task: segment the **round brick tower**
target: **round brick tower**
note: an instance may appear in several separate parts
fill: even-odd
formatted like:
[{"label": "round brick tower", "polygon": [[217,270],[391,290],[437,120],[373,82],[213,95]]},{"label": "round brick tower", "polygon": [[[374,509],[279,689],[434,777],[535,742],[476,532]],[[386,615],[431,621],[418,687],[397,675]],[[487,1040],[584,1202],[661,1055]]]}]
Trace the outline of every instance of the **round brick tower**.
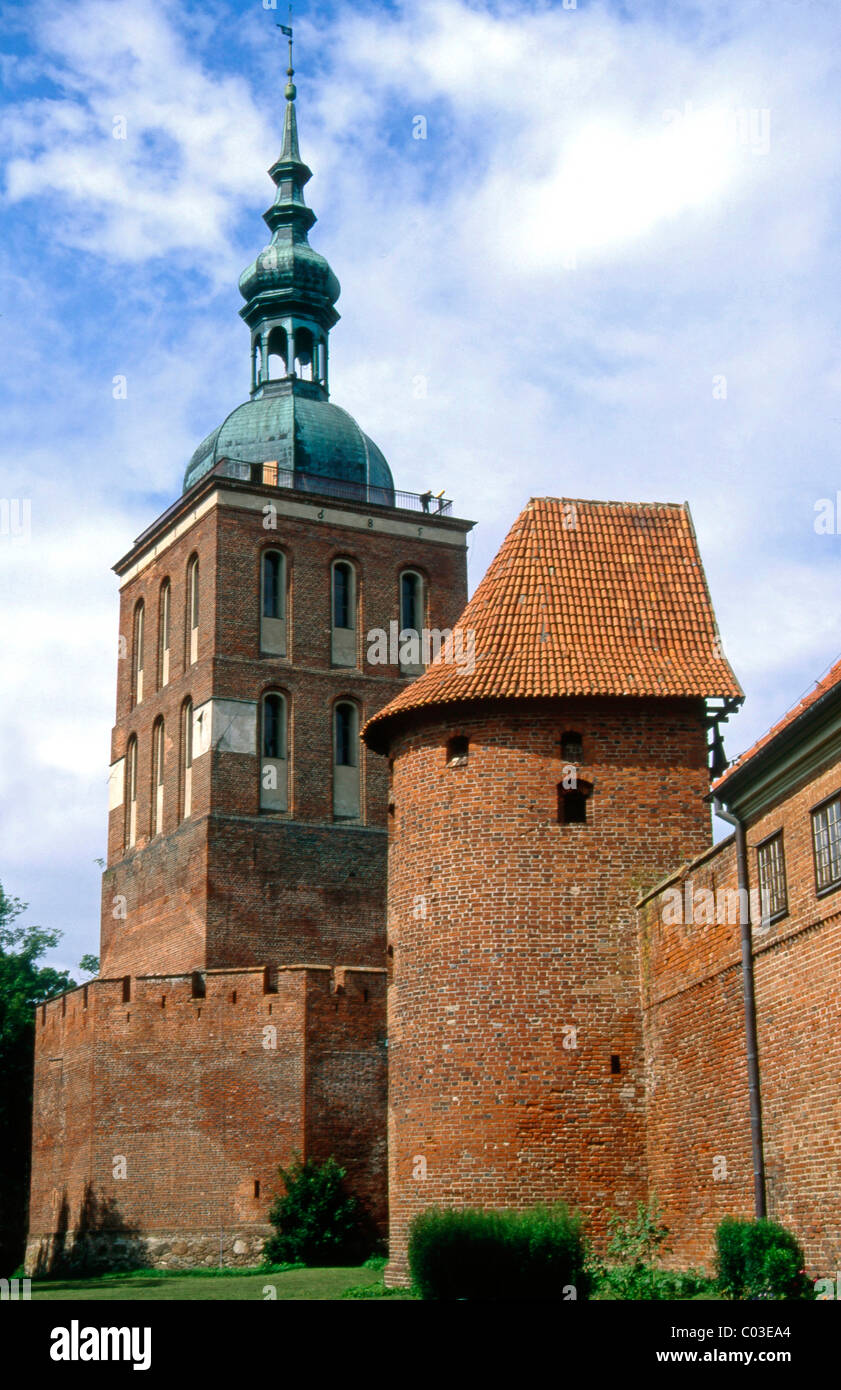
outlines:
[{"label": "round brick tower", "polygon": [[635,902],[641,891],[709,842],[706,699],[737,699],[742,693],[722,653],[687,508],[537,499],[521,514],[437,661],[365,726],[366,742],[391,760],[388,921],[390,1282],[405,1282],[407,1232],[413,1215],[428,1205],[523,1206],[562,1199],[586,1212],[598,1242],[611,1207],[625,1212],[646,1195],[644,1078]]}]

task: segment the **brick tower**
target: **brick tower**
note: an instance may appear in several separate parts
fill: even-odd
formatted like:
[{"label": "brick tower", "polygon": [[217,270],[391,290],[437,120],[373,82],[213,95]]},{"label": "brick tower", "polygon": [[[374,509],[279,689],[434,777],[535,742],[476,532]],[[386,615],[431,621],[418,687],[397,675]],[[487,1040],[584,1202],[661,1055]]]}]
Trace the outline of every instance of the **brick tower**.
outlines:
[{"label": "brick tower", "polygon": [[328,396],[328,345],[340,286],[328,263],[307,242],[315,217],[304,200],[310,172],[300,157],[291,60],[283,144],[270,173],[278,191],[266,217],[272,240],[239,279],[250,340],[251,394],[203,441],[188,464],[183,495],[142,534],[119,564],[121,645],[110,784],[108,866],[103,877],[101,979],[38,1010],[29,1266],[43,1265],[78,1238],[150,1263],[252,1262],[259,1253],[280,1162],[335,1153],[381,1226],[385,1220],[385,931],[387,771],[359,742],[360,726],[423,670],[423,660],[466,601],[466,535],[472,523],[456,520],[444,499],[398,492],[382,452]]},{"label": "brick tower", "polygon": [[639,891],[710,842],[707,757],[708,699],[739,699],[741,692],[721,649],[688,509],[681,506],[559,501],[534,499],[520,516],[458,623],[454,636],[476,653],[471,669],[441,658],[369,722],[363,734],[370,749],[387,754],[391,770],[388,935],[390,1281],[405,1281],[407,1228],[414,1213],[431,1204],[516,1206],[562,1199],[586,1211],[598,1238],[610,1207],[627,1212],[646,1193],[645,1092],[635,904]]}]

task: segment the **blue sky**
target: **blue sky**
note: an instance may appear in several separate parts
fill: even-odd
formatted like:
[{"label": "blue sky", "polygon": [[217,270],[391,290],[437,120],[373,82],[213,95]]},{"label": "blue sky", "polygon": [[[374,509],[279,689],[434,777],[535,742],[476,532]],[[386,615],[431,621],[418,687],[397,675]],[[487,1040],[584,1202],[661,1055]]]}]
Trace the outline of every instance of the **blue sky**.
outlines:
[{"label": "blue sky", "polygon": [[[296,9],[296,61],[303,154],[315,172],[307,197],[320,218],[311,238],[342,280],[341,322],[332,334],[332,394],[382,446],[401,488],[447,490],[460,514],[476,518],[469,579],[475,586],[513,519],[532,494],[690,502],[726,649],[749,697],[726,737],[733,756],[765,730],[841,654],[841,535],[815,532],[816,503],[840,489],[841,357],[838,329],[841,12],[834,0],[540,4],[415,0],[410,4],[300,4]],[[115,695],[117,592],[111,565],[178,492],[191,450],[248,392],[248,333],[238,318],[237,276],[267,239],[261,217],[273,191],[266,172],[279,147],[286,49],[276,29],[285,5],[72,0],[60,6],[6,5],[2,43],[0,274],[2,278],[0,500],[28,502],[32,521],[21,536],[0,535],[0,881],[31,904],[30,918],[66,932],[56,959],[71,965],[98,945],[99,866],[105,843],[106,774]],[[416,115],[427,119],[427,139],[412,139]],[[126,400],[111,394],[116,375],[126,376]]]}]

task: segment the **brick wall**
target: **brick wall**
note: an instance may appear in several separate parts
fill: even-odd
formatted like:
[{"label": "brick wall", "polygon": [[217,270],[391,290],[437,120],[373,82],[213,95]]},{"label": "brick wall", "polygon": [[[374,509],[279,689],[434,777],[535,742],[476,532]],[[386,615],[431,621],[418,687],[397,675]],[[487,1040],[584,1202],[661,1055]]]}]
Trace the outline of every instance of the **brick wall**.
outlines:
[{"label": "brick wall", "polygon": [[[36,1036],[36,1089],[28,1267],[49,1259],[56,1240],[84,1237],[109,1247],[110,1256],[169,1266],[227,1263],[258,1263],[272,1201],[280,1186],[277,1169],[296,1157],[335,1155],[348,1169],[349,1183],[384,1230],[384,1159],[382,1139],[385,1129],[384,971],[282,967],[276,970],[208,971],[204,977],[205,997],[196,996],[191,976],[153,975],[131,979],[126,999],[123,981],[98,980],[39,1009]],[[318,1108],[323,1104],[337,1117],[334,1127]]]},{"label": "brick wall", "polygon": [[[725,1215],[752,1216],[753,1200],[739,924],[731,923],[666,925],[667,887],[730,889],[736,888],[735,850],[730,840],[703,861],[680,873],[643,906],[640,913],[649,1097],[648,1145],[651,1186],[662,1196],[675,1238],[674,1261],[709,1265],[713,1255],[715,1225]],[[836,1177],[841,1167],[841,1111],[836,1064],[841,1008],[837,991],[841,964],[841,903],[838,892],[821,897],[815,891],[810,808],[841,787],[841,762],[835,758],[828,767],[787,790],[747,828],[750,886],[758,886],[756,846],[776,831],[783,830],[788,886],[788,914],[766,928],[753,929],[753,944],[759,1062],[769,1215],[794,1229],[806,1251],[810,1273],[833,1277],[841,1258],[841,1208]]]},{"label": "brick wall", "polygon": [[[432,1203],[513,1206],[563,1199],[587,1212],[596,1241],[603,1237],[608,1209],[629,1212],[646,1191],[645,1103],[635,903],[643,886],[652,886],[689,846],[700,852],[710,841],[704,725],[697,701],[594,700],[487,703],[459,714],[432,711],[415,732],[397,736],[391,749],[393,813],[389,857],[389,1091],[391,1280],[404,1278],[407,1228],[414,1213]],[[564,728],[583,734],[583,757],[577,776],[594,784],[586,825],[560,825],[557,818],[557,787],[564,773],[559,740]],[[471,739],[467,766],[447,766],[446,744],[456,734]]]},{"label": "brick wall", "polygon": [[[433,629],[452,625],[466,601],[466,565],[462,535],[467,523],[406,525],[392,531],[394,512],[375,508],[370,530],[366,512],[310,505],[303,516],[278,516],[276,529],[265,530],[263,510],[222,495],[219,505],[184,524],[172,541],[150,539],[119,566],[128,575],[121,592],[120,630],[126,640],[126,657],[119,662],[117,713],[111,761],[123,758],[132,735],[138,746],[138,809],[136,845],[125,849],[125,803],[109,813],[109,863],[103,881],[101,958],[103,974],[261,963],[265,959],[382,965],[384,946],[387,772],[384,763],[360,744],[361,816],[351,824],[333,822],[332,707],[339,697],[356,703],[362,724],[406,685],[397,667],[369,663],[366,635],[374,627],[386,631],[399,616],[399,575],[407,567],[422,573],[426,587],[426,624]],[[285,693],[289,712],[289,809],[285,814],[261,812],[256,737],[253,753],[194,749],[191,818],[182,821],[181,711],[188,697],[196,710],[210,698],[257,703],[269,688]],[[260,656],[260,564],[265,548],[281,549],[286,556],[288,588],[286,657]],[[339,557],[354,563],[358,578],[358,667],[331,667],[331,563]],[[171,649],[169,685],[156,689],[159,595],[165,578],[171,583]],[[154,835],[152,730],[163,716],[166,738],[163,835]],[[187,665],[187,567],[193,554],[199,556],[200,610],[198,662]],[[144,700],[132,709],[132,628],[136,604],[145,604]]]},{"label": "brick wall", "polygon": [[[339,1156],[381,1230],[385,1225],[385,904],[388,778],[385,763],[360,746],[361,807],[358,820],[333,822],[332,706],[340,696],[357,703],[361,724],[406,685],[397,665],[370,664],[366,632],[399,620],[399,572],[410,567],[425,576],[427,626],[445,629],[466,603],[465,522],[412,520],[390,509],[306,504],[278,493],[207,487],[190,510],[168,518],[121,561],[120,659],[112,761],[123,759],[132,736],[138,747],[136,843],[126,849],[126,803],[110,811],[108,868],[103,876],[101,955],[103,979],[48,1006],[37,1039],[30,1266],[64,1224],[77,1229],[88,1191],[108,1230],[84,1236],[147,1250],[149,1263],[218,1263],[256,1261],[278,1170],[297,1152]],[[289,808],[286,814],[260,811],[256,724],[252,750],[194,747],[191,815],[182,816],[181,712],[188,698],[196,711],[210,699],[257,703],[268,688],[283,691],[289,706]],[[260,568],[265,547],[283,549],[288,574],[287,651],[284,657],[260,654]],[[331,563],[340,557],[354,563],[358,579],[357,667],[331,667]],[[160,716],[165,728],[163,834],[154,834],[152,733]],[[199,558],[200,617],[197,662],[188,664],[187,571],[192,555]],[[169,683],[158,689],[159,597],[164,579],[171,584]],[[140,599],[145,605],[143,700],[132,699],[133,618]],[[262,1050],[262,1027],[280,1014],[277,1050]],[[193,998],[191,971],[207,971],[206,998]],[[265,529],[263,504],[278,503],[277,529]],[[128,1177],[112,1177],[114,1154],[126,1156]],[[278,982],[265,993],[263,965],[269,960]],[[122,976],[131,976],[131,1000],[122,1002]]]}]

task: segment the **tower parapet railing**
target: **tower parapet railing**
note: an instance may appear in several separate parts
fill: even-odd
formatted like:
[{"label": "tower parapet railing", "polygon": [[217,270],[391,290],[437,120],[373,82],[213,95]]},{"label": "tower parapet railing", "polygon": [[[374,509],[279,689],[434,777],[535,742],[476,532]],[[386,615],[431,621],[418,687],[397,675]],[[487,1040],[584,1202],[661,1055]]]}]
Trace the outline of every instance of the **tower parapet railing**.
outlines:
[{"label": "tower parapet railing", "polygon": [[452,515],[452,501],[441,494],[434,495],[431,491],[419,494],[382,486],[283,468],[276,461],[256,463],[226,458],[218,460],[213,471],[218,475],[256,484],[379,506],[392,507],[425,514],[431,517]]}]

